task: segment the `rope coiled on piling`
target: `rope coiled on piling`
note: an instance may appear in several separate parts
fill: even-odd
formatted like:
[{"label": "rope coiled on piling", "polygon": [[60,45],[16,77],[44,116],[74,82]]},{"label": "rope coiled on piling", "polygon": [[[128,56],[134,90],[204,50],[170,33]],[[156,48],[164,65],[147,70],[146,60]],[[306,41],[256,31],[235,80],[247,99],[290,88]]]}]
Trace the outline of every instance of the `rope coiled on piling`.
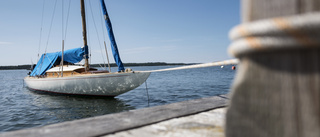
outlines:
[{"label": "rope coiled on piling", "polygon": [[258,51],[267,51],[280,49],[295,48],[320,47],[320,12],[314,13],[302,14],[293,16],[274,18],[247,23],[237,26],[230,31],[230,38],[234,42],[229,46],[228,53],[234,56],[238,57],[245,54],[252,53]]}]

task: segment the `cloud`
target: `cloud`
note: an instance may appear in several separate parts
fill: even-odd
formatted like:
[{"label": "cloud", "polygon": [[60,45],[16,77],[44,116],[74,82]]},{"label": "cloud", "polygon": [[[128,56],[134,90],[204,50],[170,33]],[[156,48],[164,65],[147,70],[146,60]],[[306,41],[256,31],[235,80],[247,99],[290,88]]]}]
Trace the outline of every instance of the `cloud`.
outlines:
[{"label": "cloud", "polygon": [[8,42],[4,42],[0,41],[0,46],[5,45],[12,45],[14,43]]}]

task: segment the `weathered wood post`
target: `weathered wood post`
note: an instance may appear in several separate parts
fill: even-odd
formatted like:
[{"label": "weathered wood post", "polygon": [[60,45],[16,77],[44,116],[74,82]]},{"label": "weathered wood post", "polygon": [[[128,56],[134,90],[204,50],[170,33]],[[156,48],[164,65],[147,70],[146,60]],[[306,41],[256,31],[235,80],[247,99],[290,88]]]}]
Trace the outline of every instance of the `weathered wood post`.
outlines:
[{"label": "weathered wood post", "polygon": [[233,54],[240,59],[239,67],[232,89],[231,103],[228,109],[226,123],[226,137],[320,137],[320,20],[320,0],[242,0],[242,17],[244,25],[239,26],[232,30],[230,35],[233,40],[229,50]]}]

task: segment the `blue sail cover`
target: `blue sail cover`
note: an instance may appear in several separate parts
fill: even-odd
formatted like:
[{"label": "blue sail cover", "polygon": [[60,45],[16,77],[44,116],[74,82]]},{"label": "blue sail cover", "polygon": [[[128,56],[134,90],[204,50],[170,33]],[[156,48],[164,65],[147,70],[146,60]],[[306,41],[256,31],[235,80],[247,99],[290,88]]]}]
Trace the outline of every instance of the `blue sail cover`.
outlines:
[{"label": "blue sail cover", "polygon": [[104,15],[105,19],[105,21],[111,44],[112,51],[114,58],[115,61],[118,67],[118,71],[124,71],[124,67],[122,61],[121,61],[117,46],[114,36],[112,28],[112,25],[108,15],[104,1],[105,0],[100,0],[102,8],[102,11]]},{"label": "blue sail cover", "polygon": [[[56,52],[54,53],[49,53],[43,54],[35,67],[31,73],[30,76],[37,76],[44,75],[46,71],[53,67],[55,65],[56,65],[60,64],[62,56],[62,52]],[[76,49],[72,49],[64,51],[64,62],[75,63],[80,62],[83,58],[84,52],[85,54],[85,49],[83,48],[74,48]]]}]

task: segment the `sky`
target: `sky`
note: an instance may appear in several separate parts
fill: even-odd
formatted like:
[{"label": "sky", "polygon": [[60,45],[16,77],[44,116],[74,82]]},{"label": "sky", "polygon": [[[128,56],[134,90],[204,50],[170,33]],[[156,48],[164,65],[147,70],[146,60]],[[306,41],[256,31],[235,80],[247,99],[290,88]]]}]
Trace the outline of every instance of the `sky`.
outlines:
[{"label": "sky", "polygon": [[[122,62],[127,63],[163,62],[172,63],[205,63],[230,59],[233,58],[226,52],[230,41],[227,35],[232,28],[240,23],[240,5],[239,0],[105,0],[107,8],[112,24],[114,33]],[[79,0],[71,0],[69,9],[69,0],[0,0],[0,66],[15,65],[20,65],[36,63],[38,59],[38,54],[61,51],[62,47],[62,39],[66,50],[83,46],[80,8]],[[104,22],[102,20],[101,10],[99,0],[86,1],[86,9],[89,49],[91,53],[90,62],[93,64],[107,62],[103,42],[105,40],[111,64],[114,63],[112,56],[110,45]]]}]

